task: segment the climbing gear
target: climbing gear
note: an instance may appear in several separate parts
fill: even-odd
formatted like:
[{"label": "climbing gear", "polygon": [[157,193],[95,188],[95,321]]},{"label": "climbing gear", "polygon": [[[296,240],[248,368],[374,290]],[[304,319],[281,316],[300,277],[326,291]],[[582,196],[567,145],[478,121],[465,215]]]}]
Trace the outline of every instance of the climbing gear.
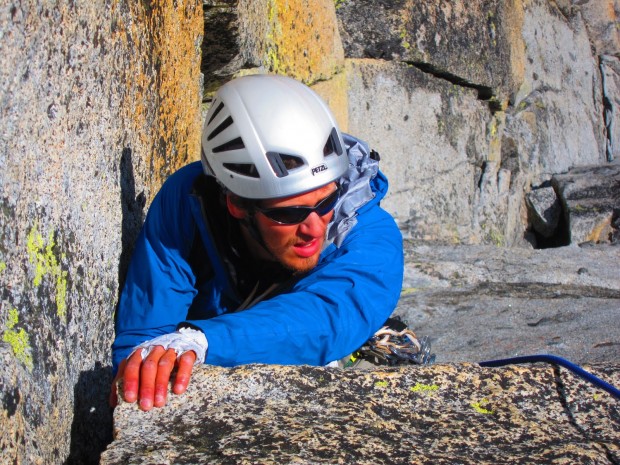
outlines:
[{"label": "climbing gear", "polygon": [[161,346],[166,350],[170,348],[174,349],[177,355],[177,360],[184,352],[193,351],[196,353],[196,359],[194,365],[203,364],[205,359],[208,346],[208,342],[203,332],[189,327],[183,327],[173,333],[165,334],[144,342],[135,347],[131,353],[127,358],[131,357],[137,350],[141,350],[141,356],[143,361],[155,347]]},{"label": "climbing gear", "polygon": [[229,190],[240,197],[250,199],[265,199],[286,197],[311,191],[340,178],[350,168],[342,135],[332,114],[325,102],[310,88],[291,78],[273,75],[251,75],[234,79],[221,87],[217,92],[206,118],[202,136],[202,162],[205,173],[215,177]]},{"label": "climbing gear", "polygon": [[333,210],[340,197],[340,188],[337,188],[336,190],[316,204],[314,207],[306,206],[292,206],[268,208],[261,208],[255,204],[254,209],[275,222],[286,225],[290,225],[302,223],[311,213],[316,213],[321,217]]},{"label": "climbing gear", "polygon": [[516,357],[511,358],[480,362],[479,365],[483,367],[499,367],[514,364],[518,364],[544,362],[561,366],[569,370],[578,376],[610,394],[620,401],[620,389],[601,379],[577,365],[561,357],[547,354],[537,354],[535,355]]},{"label": "climbing gear", "polygon": [[343,368],[355,367],[364,361],[374,365],[385,365],[392,366],[408,364],[429,365],[434,363],[436,355],[431,353],[431,344],[427,335],[420,340],[410,328],[397,317],[388,319],[382,328],[377,331],[365,344],[344,361]]}]

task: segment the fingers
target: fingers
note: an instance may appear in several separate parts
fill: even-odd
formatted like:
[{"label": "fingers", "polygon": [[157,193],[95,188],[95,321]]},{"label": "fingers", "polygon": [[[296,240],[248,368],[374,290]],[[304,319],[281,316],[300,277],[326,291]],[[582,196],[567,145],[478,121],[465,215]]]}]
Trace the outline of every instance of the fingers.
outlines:
[{"label": "fingers", "polygon": [[178,369],[176,374],[173,389],[174,394],[182,394],[186,390],[190,380],[192,370],[196,359],[196,355],[194,351],[189,351],[184,353],[179,357],[178,364]]},{"label": "fingers", "polygon": [[159,362],[166,351],[162,346],[155,346],[142,362],[140,371],[139,392],[139,406],[141,410],[148,411],[154,406],[155,384],[159,368]]},{"label": "fingers", "polygon": [[175,365],[177,356],[174,349],[168,349],[159,360],[157,373],[155,379],[154,398],[153,405],[156,407],[162,407],[166,402],[170,377],[172,371]]},{"label": "fingers", "polygon": [[116,380],[123,377],[123,397],[125,401],[130,403],[139,401],[140,410],[149,411],[153,406],[160,407],[165,405],[167,399],[168,387],[171,375],[176,365],[177,369],[173,389],[174,394],[181,394],[187,389],[196,355],[192,350],[183,354],[178,359],[174,349],[164,349],[161,345],[153,348],[143,361],[141,351],[137,351],[119,365],[118,373],[113,384],[109,399],[110,405],[115,406],[117,401],[116,386]]},{"label": "fingers", "polygon": [[123,377],[124,370],[128,360],[123,360],[120,364],[116,375],[112,383],[109,398],[109,403],[110,407],[115,408],[118,403],[117,382],[119,379]]},{"label": "fingers", "polygon": [[140,371],[142,360],[141,351],[137,349],[129,358],[124,361],[124,369],[122,373],[119,368],[119,373],[123,379],[123,397],[125,401],[131,403],[136,401],[138,397],[138,391],[140,379]]}]

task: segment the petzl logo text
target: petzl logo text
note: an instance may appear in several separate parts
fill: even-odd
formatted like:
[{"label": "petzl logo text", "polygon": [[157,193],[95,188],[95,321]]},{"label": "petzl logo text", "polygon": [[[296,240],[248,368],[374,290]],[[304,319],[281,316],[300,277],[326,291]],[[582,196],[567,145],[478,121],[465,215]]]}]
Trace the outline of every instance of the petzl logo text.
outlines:
[{"label": "petzl logo text", "polygon": [[327,170],[327,166],[324,164],[322,164],[315,167],[313,167],[311,171],[313,176],[323,171]]}]

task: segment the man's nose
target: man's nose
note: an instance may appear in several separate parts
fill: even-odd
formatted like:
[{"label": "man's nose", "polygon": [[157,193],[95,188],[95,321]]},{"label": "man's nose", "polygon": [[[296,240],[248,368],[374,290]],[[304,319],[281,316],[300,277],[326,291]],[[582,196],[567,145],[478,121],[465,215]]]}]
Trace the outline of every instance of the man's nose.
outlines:
[{"label": "man's nose", "polygon": [[299,229],[301,233],[316,237],[324,235],[326,222],[323,217],[319,216],[316,212],[312,212],[302,223],[300,223]]}]

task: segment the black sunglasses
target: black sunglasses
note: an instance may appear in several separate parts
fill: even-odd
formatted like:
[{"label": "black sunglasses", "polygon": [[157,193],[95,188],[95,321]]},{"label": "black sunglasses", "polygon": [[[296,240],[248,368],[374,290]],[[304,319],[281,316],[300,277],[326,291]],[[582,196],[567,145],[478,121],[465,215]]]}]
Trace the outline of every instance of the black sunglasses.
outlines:
[{"label": "black sunglasses", "polygon": [[311,213],[316,212],[319,216],[323,216],[333,210],[340,197],[341,190],[339,186],[337,189],[318,203],[313,207],[305,206],[292,206],[268,208],[262,208],[255,205],[254,209],[277,223],[289,225],[298,224],[304,221]]}]

